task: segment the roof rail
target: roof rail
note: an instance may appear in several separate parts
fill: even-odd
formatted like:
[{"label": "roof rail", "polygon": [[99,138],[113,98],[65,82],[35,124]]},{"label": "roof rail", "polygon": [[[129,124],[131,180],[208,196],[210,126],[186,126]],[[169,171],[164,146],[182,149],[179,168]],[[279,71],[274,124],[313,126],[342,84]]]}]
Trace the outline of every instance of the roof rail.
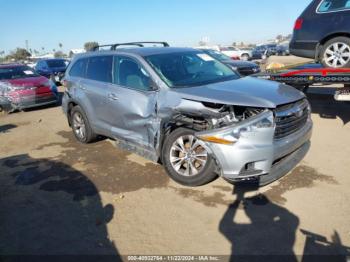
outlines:
[{"label": "roof rail", "polygon": [[97,51],[100,49],[98,48],[110,46],[110,50],[116,50],[117,47],[122,46],[133,46],[144,47],[144,44],[160,44],[164,46],[162,47],[169,47],[169,44],[166,42],[157,42],[148,41],[150,42],[145,41],[147,42],[136,42],[122,43],[112,44],[104,45],[100,45],[95,47],[90,51]]}]

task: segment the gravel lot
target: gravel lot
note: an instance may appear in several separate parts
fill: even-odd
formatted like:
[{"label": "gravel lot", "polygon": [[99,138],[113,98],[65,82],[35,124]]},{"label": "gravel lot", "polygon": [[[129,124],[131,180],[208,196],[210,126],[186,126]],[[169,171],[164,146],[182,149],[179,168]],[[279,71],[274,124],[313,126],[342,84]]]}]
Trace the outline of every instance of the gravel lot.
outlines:
[{"label": "gravel lot", "polygon": [[185,188],[171,181],[161,167],[130,153],[116,149],[112,141],[102,140],[86,146],[75,141],[60,107],[43,108],[0,116],[0,254],[158,254],[224,255],[251,254],[287,254],[301,256],[311,254],[349,254],[350,238],[350,160],[350,103],[335,102],[331,95],[323,95],[313,92],[309,96],[313,110],[314,130],[311,149],[302,163],[293,171],[281,180],[258,190],[234,187],[221,179],[200,188]]}]

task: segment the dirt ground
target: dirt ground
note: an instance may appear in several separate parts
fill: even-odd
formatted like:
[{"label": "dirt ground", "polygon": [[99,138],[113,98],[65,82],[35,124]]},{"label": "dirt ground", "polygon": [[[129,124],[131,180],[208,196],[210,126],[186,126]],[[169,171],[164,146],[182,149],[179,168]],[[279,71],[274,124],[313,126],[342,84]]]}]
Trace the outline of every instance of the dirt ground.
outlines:
[{"label": "dirt ground", "polygon": [[235,187],[220,179],[208,185],[197,188],[187,188],[180,186],[169,179],[161,167],[115,147],[112,141],[103,140],[87,145],[78,144],[74,138],[60,107],[41,108],[0,116],[0,254],[109,254],[190,255],[287,254],[300,257],[311,254],[349,254],[350,238],[350,160],[350,103],[335,102],[331,95],[321,95],[313,92],[309,96],[313,111],[314,130],[311,149],[305,159],[289,174],[282,179],[266,187],[255,190]]}]

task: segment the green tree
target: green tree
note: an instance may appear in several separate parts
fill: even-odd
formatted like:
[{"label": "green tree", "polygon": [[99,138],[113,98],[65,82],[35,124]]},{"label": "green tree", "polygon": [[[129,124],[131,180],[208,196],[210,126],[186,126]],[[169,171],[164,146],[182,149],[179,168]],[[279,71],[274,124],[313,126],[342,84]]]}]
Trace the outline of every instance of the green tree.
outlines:
[{"label": "green tree", "polygon": [[17,48],[16,50],[11,52],[11,53],[8,57],[8,58],[16,60],[24,60],[31,56],[31,55],[26,49],[22,48]]},{"label": "green tree", "polygon": [[98,42],[92,41],[90,42],[86,42],[84,45],[85,52],[86,51],[92,51],[95,47],[99,46]]},{"label": "green tree", "polygon": [[276,39],[278,42],[279,43],[283,41],[284,39],[283,35],[279,34],[281,35],[277,35]]},{"label": "green tree", "polygon": [[57,51],[54,53],[54,57],[57,58],[62,58],[67,56],[61,51]]},{"label": "green tree", "polygon": [[63,45],[64,44],[60,43],[58,45],[61,50],[63,46]]},{"label": "green tree", "polygon": [[205,42],[201,40],[201,42],[200,40],[198,44],[200,45],[198,46],[206,46],[206,43]]}]

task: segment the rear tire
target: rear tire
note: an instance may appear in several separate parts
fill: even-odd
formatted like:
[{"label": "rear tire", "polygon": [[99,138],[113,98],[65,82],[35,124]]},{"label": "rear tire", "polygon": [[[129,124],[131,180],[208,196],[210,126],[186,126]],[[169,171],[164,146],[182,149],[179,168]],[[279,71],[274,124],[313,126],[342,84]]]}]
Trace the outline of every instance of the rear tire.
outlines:
[{"label": "rear tire", "polygon": [[333,68],[349,68],[350,66],[350,38],[346,37],[336,37],[326,42],[323,47],[320,53],[320,59],[324,67]]},{"label": "rear tire", "polygon": [[87,118],[85,113],[81,108],[80,106],[76,106],[72,109],[71,114],[71,120],[73,133],[77,140],[82,143],[86,144],[91,142],[95,140],[96,139],[96,135],[93,131]]},{"label": "rear tire", "polygon": [[162,161],[165,169],[170,177],[181,185],[194,187],[195,186],[202,186],[214,180],[218,177],[216,173],[215,174],[216,166],[214,159],[206,150],[202,141],[194,137],[194,131],[186,128],[178,128],[169,135],[165,140],[162,152]]},{"label": "rear tire", "polygon": [[244,54],[241,56],[241,60],[246,61],[247,61],[251,58],[250,57],[248,54]]}]

